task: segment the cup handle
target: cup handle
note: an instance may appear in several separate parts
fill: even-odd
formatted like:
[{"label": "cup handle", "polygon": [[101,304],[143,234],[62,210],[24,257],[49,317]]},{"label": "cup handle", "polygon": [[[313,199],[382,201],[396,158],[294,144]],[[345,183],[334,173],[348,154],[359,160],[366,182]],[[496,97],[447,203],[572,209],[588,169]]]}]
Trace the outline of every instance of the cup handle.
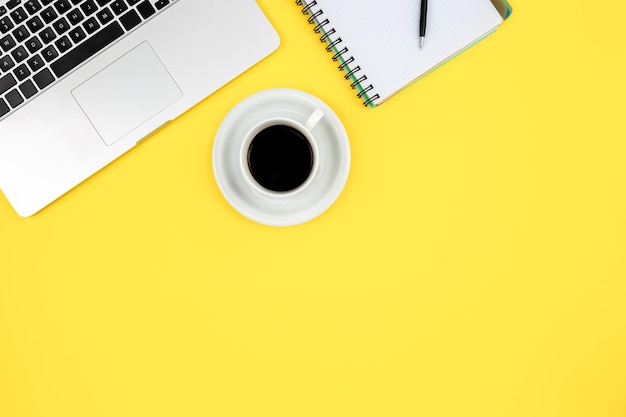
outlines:
[{"label": "cup handle", "polygon": [[316,108],[303,125],[306,130],[307,130],[310,134],[312,130],[324,116],[324,113],[322,109],[318,108]]}]

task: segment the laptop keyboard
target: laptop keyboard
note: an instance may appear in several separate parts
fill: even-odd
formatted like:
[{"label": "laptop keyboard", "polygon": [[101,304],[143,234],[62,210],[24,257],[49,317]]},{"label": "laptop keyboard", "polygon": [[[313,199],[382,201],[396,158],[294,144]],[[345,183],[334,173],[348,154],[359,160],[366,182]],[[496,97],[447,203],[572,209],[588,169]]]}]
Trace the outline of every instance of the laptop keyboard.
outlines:
[{"label": "laptop keyboard", "polygon": [[166,8],[177,0],[10,0],[0,7],[0,119],[4,117],[34,98],[42,91],[105,48]]}]

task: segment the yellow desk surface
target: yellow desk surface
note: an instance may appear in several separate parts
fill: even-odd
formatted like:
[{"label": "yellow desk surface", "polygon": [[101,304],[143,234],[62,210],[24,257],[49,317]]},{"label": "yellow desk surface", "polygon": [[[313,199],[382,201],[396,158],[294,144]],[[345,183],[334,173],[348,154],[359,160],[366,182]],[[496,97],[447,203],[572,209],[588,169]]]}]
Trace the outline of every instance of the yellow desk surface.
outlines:
[{"label": "yellow desk surface", "polygon": [[[514,14],[496,33],[375,110],[363,108],[292,1],[259,0],[283,40],[277,52],[184,115],[174,123],[32,218],[22,219],[0,197],[0,417],[173,416],[330,416],[625,417],[626,411],[626,164],[624,19],[626,2],[614,0],[602,3],[517,0]],[[219,192],[212,173],[211,153],[215,132],[226,113],[241,100],[257,91],[277,87],[297,88],[318,96],[336,111],[350,135],[353,163],[346,189],[331,209],[310,223],[290,228],[272,228],[251,222],[232,209]]]}]

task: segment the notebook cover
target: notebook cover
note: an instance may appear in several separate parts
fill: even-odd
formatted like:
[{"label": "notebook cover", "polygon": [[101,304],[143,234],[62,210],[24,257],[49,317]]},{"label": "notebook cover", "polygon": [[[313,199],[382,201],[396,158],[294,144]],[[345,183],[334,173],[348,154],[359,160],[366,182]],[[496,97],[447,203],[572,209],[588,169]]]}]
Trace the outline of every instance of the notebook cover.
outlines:
[{"label": "notebook cover", "polygon": [[512,8],[508,2],[507,0],[491,0],[491,1],[494,6],[505,20],[510,16],[512,12]]}]

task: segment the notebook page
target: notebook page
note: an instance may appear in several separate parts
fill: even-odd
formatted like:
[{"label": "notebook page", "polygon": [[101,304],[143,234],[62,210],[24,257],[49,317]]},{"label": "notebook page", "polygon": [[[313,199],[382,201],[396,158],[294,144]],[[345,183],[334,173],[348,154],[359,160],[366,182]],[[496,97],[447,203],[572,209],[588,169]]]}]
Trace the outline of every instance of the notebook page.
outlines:
[{"label": "notebook page", "polygon": [[336,32],[329,40],[336,40],[338,36],[343,40],[336,48],[348,47],[349,51],[343,58],[355,57],[355,62],[349,65],[351,70],[358,65],[362,69],[356,76],[367,75],[368,79],[362,87],[372,84],[374,89],[370,95],[379,94],[381,98],[374,103],[379,103],[438,65],[445,61],[495,29],[502,23],[502,18],[489,0],[429,0],[427,27],[424,47],[419,49],[419,14],[420,0],[318,0],[314,10],[322,9],[324,13],[320,19],[328,19],[331,23],[323,29],[335,28]]}]

